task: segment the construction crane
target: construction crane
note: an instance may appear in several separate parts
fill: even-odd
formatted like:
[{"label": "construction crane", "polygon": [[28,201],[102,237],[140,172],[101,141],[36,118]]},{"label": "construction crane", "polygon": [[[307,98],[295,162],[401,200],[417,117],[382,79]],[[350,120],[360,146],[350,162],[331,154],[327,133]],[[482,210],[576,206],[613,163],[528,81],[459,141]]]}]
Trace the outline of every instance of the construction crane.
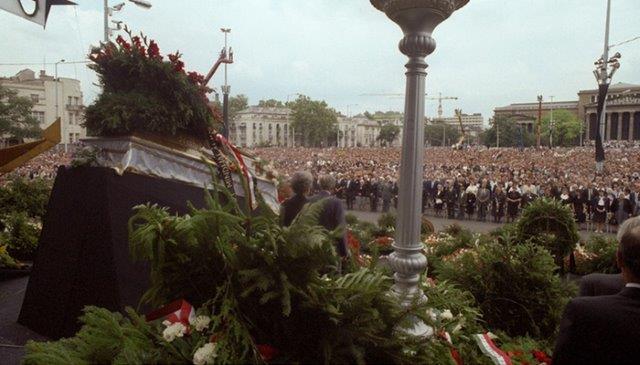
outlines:
[{"label": "construction crane", "polygon": [[441,93],[438,93],[439,97],[425,97],[425,99],[430,100],[437,100],[438,102],[438,109],[437,111],[438,115],[438,119],[442,119],[443,112],[442,103],[443,100],[458,100],[458,97],[453,97],[447,96],[443,97]]},{"label": "construction crane", "polygon": [[[428,94],[425,94],[425,100],[438,100],[438,107],[437,111],[438,115],[438,119],[442,119],[443,112],[442,103],[443,100],[458,100],[458,97],[444,96],[443,98],[442,93],[438,93],[438,97],[429,97]],[[359,96],[377,96],[398,97],[404,97],[406,94],[394,93],[373,93],[369,94],[362,94]]]}]

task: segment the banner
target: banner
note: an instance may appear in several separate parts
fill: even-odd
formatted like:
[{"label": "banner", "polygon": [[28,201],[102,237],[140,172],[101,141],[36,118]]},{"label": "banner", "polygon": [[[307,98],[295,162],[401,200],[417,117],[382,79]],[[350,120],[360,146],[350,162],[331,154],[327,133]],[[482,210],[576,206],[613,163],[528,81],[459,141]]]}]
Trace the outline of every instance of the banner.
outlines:
[{"label": "banner", "polygon": [[68,0],[0,0],[0,9],[1,9],[38,24],[45,27],[51,6],[56,5],[77,5],[73,2]]},{"label": "banner", "polygon": [[595,156],[597,162],[601,162],[605,160],[605,156],[603,146],[603,140],[604,136],[601,135],[602,113],[604,108],[605,100],[609,88],[609,84],[604,84],[599,85],[597,107],[597,128],[595,136]]}]

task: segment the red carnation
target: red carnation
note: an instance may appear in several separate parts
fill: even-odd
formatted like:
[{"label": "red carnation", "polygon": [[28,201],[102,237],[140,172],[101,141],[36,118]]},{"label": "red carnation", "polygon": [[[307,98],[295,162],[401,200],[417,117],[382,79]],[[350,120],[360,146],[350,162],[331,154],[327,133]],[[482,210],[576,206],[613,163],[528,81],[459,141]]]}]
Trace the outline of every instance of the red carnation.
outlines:
[{"label": "red carnation", "polygon": [[268,362],[272,360],[278,354],[278,350],[271,346],[267,344],[260,344],[256,346],[258,350],[263,361]]},{"label": "red carnation", "polygon": [[156,58],[160,57],[160,51],[158,46],[156,42],[152,40],[151,40],[149,45],[148,48],[147,53],[150,58]]},{"label": "red carnation", "polygon": [[180,72],[184,71],[184,63],[181,61],[179,60],[174,63],[174,69],[176,72]]},{"label": "red carnation", "polygon": [[137,47],[140,47],[141,45],[141,40],[139,36],[136,36],[132,37],[132,39],[133,44]]},{"label": "red carnation", "polygon": [[202,84],[204,81],[204,76],[196,72],[188,72],[188,77],[192,83],[193,82],[195,84]]},{"label": "red carnation", "polygon": [[536,359],[538,361],[541,363],[546,363],[547,365],[551,365],[552,361],[552,360],[545,352],[538,350],[532,350],[532,354]]},{"label": "red carnation", "polygon": [[174,54],[169,54],[168,57],[171,62],[174,63],[178,61],[180,57],[180,56],[177,52]]}]

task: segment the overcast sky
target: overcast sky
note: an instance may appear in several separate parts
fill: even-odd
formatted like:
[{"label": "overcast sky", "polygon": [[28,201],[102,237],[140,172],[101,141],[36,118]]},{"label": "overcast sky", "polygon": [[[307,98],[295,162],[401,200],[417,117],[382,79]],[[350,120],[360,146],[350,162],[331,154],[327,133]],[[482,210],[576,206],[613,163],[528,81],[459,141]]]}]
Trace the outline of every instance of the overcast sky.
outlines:
[{"label": "overcast sky", "polygon": [[[183,54],[188,69],[206,73],[215,60],[224,42],[220,27],[232,28],[230,43],[234,48],[236,63],[228,67],[232,94],[247,94],[252,105],[266,98],[285,100],[289,94],[302,93],[316,99],[323,99],[338,110],[352,114],[366,110],[402,110],[403,99],[361,95],[368,93],[398,93],[404,91],[404,58],[396,47],[402,35],[398,27],[364,0],[149,0],[154,4],[152,9],[144,10],[131,3],[113,17],[157,40],[164,55],[179,49]],[[452,115],[455,107],[467,113],[481,112],[487,120],[494,107],[536,100],[536,95],[555,96],[554,100],[577,100],[577,90],[595,88],[592,63],[602,54],[606,0],[473,0],[438,27],[434,33],[438,48],[428,59],[427,93],[457,96],[460,100],[444,102],[444,115]],[[39,70],[44,62],[84,60],[91,44],[97,44],[102,37],[102,0],[76,0],[80,6],[54,6],[46,29],[0,10],[0,75],[7,76],[27,67]],[[611,42],[617,43],[640,35],[640,0],[613,0]],[[621,67],[613,82],[640,83],[640,40],[614,48],[622,54]],[[80,78],[87,104],[97,95],[96,76],[82,64],[59,66],[59,76]],[[429,117],[436,114],[437,102],[428,102],[426,113]],[[222,71],[213,80],[217,88],[222,81]],[[31,63],[31,66],[11,66],[6,63]],[[53,75],[54,65],[47,65],[47,71]],[[120,1],[109,0],[113,6]]]}]

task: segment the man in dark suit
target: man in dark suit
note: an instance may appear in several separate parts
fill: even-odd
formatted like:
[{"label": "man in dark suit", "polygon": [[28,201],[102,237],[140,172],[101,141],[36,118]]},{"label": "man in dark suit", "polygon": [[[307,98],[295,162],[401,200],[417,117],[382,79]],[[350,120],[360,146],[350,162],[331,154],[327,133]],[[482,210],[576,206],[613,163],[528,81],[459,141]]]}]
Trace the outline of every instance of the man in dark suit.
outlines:
[{"label": "man in dark suit", "polygon": [[615,364],[619,365],[640,363],[640,347],[638,343],[640,336],[640,228],[635,221],[640,218],[633,218],[626,221],[620,228],[622,233],[617,254],[617,260],[626,285],[619,293],[612,295],[574,298],[566,307],[560,326],[560,332],[556,342],[553,360],[553,365],[576,364]]},{"label": "man in dark suit", "polygon": [[308,202],[307,197],[312,186],[313,182],[313,177],[308,171],[300,171],[295,173],[294,173],[290,180],[290,183],[294,196],[286,200],[281,204],[280,219],[281,225],[286,227],[290,225],[306,203]]},{"label": "man in dark suit", "polygon": [[[323,209],[319,221],[320,225],[330,231],[334,231],[338,227],[346,228],[345,214],[343,206],[341,201],[332,195],[335,185],[335,179],[330,175],[322,175],[319,179],[319,184],[320,190],[318,194],[309,199],[309,203],[321,202],[323,205]],[[346,237],[346,232],[345,230],[336,243],[336,248],[339,255],[344,258],[348,256]]]},{"label": "man in dark suit", "polygon": [[583,276],[580,280],[579,291],[579,296],[600,296],[617,294],[625,285],[625,283],[622,274],[613,274],[594,273]]}]

